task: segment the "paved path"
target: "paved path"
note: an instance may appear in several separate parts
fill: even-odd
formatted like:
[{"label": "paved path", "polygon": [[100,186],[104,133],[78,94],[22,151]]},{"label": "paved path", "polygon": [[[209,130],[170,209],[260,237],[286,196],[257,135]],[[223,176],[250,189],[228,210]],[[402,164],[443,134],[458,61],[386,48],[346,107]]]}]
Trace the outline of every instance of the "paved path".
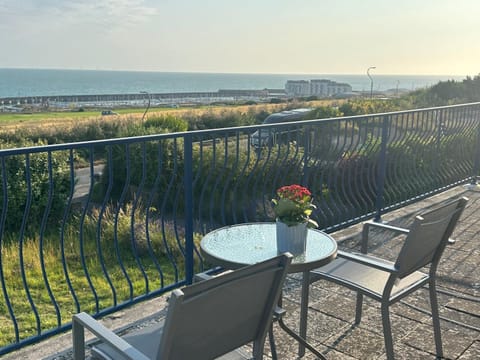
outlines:
[{"label": "paved path", "polygon": [[[91,181],[90,170],[89,166],[84,168],[80,168],[75,170],[75,181],[76,179],[75,189],[73,197],[74,201],[80,201],[87,196],[90,190],[92,182]],[[99,180],[100,175],[103,171],[105,166],[103,165],[94,165],[94,182]]]}]

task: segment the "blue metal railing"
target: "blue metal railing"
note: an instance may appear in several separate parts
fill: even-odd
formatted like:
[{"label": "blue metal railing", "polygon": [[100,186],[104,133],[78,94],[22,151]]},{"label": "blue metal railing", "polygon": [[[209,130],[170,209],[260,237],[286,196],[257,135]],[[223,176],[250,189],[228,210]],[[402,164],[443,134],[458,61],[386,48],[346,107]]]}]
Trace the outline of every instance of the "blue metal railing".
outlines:
[{"label": "blue metal railing", "polygon": [[380,219],[383,213],[462,183],[475,182],[480,169],[480,103],[464,105],[360,116],[156,135],[46,146],[0,150],[0,328],[0,355],[68,328],[72,314],[83,310],[99,316],[191,282],[194,273],[204,267],[198,248],[201,235],[220,226],[244,222],[273,220],[270,201],[279,186],[300,182],[312,191],[317,207],[314,216],[322,229],[331,232],[372,217]]}]

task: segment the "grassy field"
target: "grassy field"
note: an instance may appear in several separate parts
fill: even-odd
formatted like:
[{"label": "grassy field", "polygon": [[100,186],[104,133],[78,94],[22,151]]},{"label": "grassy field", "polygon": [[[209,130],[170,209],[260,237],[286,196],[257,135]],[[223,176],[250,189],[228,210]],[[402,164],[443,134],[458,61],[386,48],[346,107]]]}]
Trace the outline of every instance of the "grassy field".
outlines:
[{"label": "grassy field", "polygon": [[[88,250],[90,255],[85,261],[85,265],[96,293],[92,291],[85,275],[85,271],[79,260],[78,249],[68,249],[67,258],[63,260],[57,245],[48,242],[41,251],[38,241],[30,241],[25,243],[22,249],[23,257],[23,269],[20,265],[17,246],[6,246],[3,250],[3,260],[4,276],[10,302],[18,328],[21,339],[35,335],[39,329],[45,330],[55,328],[60,323],[68,323],[73,315],[80,310],[95,313],[97,303],[100,310],[114,305],[112,290],[104,275],[93,250]],[[135,297],[146,293],[145,279],[139,269],[133,257],[125,253],[123,261],[129,275],[130,285],[127,281],[119,266],[111,259],[106,259],[106,265],[109,269],[109,275],[115,290],[116,302],[120,303],[131,298],[130,293]],[[0,347],[4,346],[15,341],[13,321],[3,301],[0,306]],[[145,261],[143,265],[149,280],[149,289],[156,289],[161,287],[159,274],[152,261]],[[174,276],[169,261],[164,257],[159,257],[159,262],[164,270],[164,284],[170,284],[174,282]],[[75,292],[75,299],[68,287],[64,271],[61,265],[64,260],[68,266],[68,273],[72,287]],[[54,302],[52,302],[44,280],[44,274],[47,280]],[[44,263],[42,268],[39,256],[39,252],[43,252]],[[24,289],[28,289],[31,301],[27,301],[27,293]],[[78,300],[79,308],[75,307]],[[38,317],[32,309],[36,310]],[[41,273],[44,268],[45,274]]]},{"label": "grassy field", "polygon": [[[25,127],[32,129],[39,126],[69,127],[74,124],[85,122],[97,121],[101,119],[104,121],[114,121],[120,118],[136,119],[142,117],[146,108],[129,108],[127,109],[113,109],[118,115],[101,116],[101,110],[91,110],[82,112],[64,111],[62,112],[56,111],[33,113],[0,113],[0,131],[14,130]],[[283,103],[281,104],[234,105],[203,106],[172,108],[159,107],[149,109],[146,117],[152,117],[171,114],[181,117],[184,115],[194,115],[199,116],[207,112],[216,113],[221,113],[227,111],[231,111],[243,113],[251,111],[258,111],[263,110],[270,112],[281,111],[287,104]],[[306,103],[299,103],[298,106],[306,106],[313,107],[330,105],[332,100],[319,100]]]},{"label": "grassy field", "polygon": [[[101,119],[105,121],[112,121],[116,119],[125,117],[136,118],[142,118],[145,109],[130,108],[130,109],[115,110],[119,115],[102,116],[100,110],[96,110],[80,112],[56,112],[52,111],[48,112],[28,113],[0,113],[0,130],[7,131],[25,127],[32,128],[40,126],[47,126],[66,127],[83,122],[87,123]],[[152,109],[147,116],[153,116],[156,114],[164,114],[176,111],[173,109]]]},{"label": "grassy field", "polygon": [[[150,250],[146,241],[143,226],[136,230],[137,259],[133,254],[130,235],[131,208],[127,207],[117,218],[112,209],[106,211],[102,224],[102,237],[97,240],[97,212],[85,218],[83,224],[83,236],[79,237],[78,228],[80,219],[74,216],[71,222],[65,228],[65,236],[63,240],[55,230],[41,238],[36,234],[22,239],[18,234],[3,233],[0,251],[0,260],[4,290],[0,304],[0,348],[15,341],[15,323],[17,324],[20,340],[35,335],[40,330],[45,331],[69,322],[73,314],[82,311],[93,313],[148,293],[174,283],[184,277],[184,260],[178,245],[173,226],[162,227],[158,221],[151,223]],[[194,240],[198,246],[200,235],[196,234]],[[141,224],[142,216],[138,215],[137,224]],[[173,259],[166,255],[167,246]],[[10,308],[4,300],[8,296]],[[116,231],[118,236],[114,237]]]}]

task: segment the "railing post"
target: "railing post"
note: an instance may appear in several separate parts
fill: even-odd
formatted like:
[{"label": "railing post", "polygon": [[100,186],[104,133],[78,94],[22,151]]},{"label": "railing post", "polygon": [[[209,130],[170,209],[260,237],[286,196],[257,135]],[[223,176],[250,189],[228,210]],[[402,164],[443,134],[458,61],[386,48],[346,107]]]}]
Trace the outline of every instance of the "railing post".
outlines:
[{"label": "railing post", "polygon": [[475,109],[476,118],[477,122],[477,129],[476,148],[475,157],[473,166],[472,173],[471,185],[477,185],[477,177],[480,171],[480,119],[479,115],[480,109],[478,105],[477,105]]},{"label": "railing post", "polygon": [[434,173],[438,180],[439,171],[440,173],[441,155],[442,137],[444,133],[444,128],[445,124],[443,122],[445,117],[443,109],[438,109],[440,110],[434,112],[436,118],[437,134],[436,139],[436,143],[435,160],[432,165]]},{"label": "railing post", "polygon": [[194,261],[193,257],[194,251],[193,228],[193,168],[192,134],[186,134],[184,140],[184,180],[185,202],[185,275],[187,284],[191,284],[193,282],[194,270]]},{"label": "railing post", "polygon": [[388,136],[388,131],[390,124],[390,118],[387,114],[383,118],[382,130],[381,141],[381,147],[379,159],[379,164],[377,174],[377,185],[376,204],[376,213],[374,221],[379,222],[381,221],[381,211],[384,205],[384,191],[386,171],[386,156]]},{"label": "railing post", "polygon": [[305,126],[304,135],[304,145],[303,166],[302,182],[303,186],[310,186],[307,182],[309,178],[309,162],[311,147],[311,135],[312,127],[310,126]]}]

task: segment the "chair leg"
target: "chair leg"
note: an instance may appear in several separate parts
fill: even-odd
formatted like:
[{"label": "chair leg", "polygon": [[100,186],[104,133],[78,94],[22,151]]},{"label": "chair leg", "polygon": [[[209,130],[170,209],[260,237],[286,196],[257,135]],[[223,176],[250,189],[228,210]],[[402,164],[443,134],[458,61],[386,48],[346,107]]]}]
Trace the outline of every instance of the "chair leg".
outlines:
[{"label": "chair leg", "polygon": [[271,355],[273,360],[277,360],[278,358],[277,354],[275,341],[273,331],[273,322],[268,333],[269,340],[271,352]]},{"label": "chair leg", "polygon": [[435,280],[432,278],[429,283],[430,302],[431,306],[432,313],[432,317],[436,350],[437,357],[443,357],[442,341],[441,336],[440,322],[437,297],[436,290]]},{"label": "chair leg", "polygon": [[251,359],[258,360],[262,360],[263,358],[264,347],[263,345],[265,344],[261,344],[257,341],[254,341],[253,344],[253,348],[252,352],[253,358]]},{"label": "chair leg", "polygon": [[389,360],[393,360],[394,358],[393,341],[391,327],[389,311],[389,304],[387,303],[382,302],[381,309],[383,329],[385,346],[387,358]]},{"label": "chair leg", "polygon": [[82,325],[74,319],[72,322],[72,326],[73,348],[73,358],[76,360],[84,360],[85,358],[85,338],[84,329]]},{"label": "chair leg", "polygon": [[356,309],[355,320],[355,324],[359,324],[361,320],[362,314],[363,296],[364,295],[359,292],[357,292],[356,303]]}]

